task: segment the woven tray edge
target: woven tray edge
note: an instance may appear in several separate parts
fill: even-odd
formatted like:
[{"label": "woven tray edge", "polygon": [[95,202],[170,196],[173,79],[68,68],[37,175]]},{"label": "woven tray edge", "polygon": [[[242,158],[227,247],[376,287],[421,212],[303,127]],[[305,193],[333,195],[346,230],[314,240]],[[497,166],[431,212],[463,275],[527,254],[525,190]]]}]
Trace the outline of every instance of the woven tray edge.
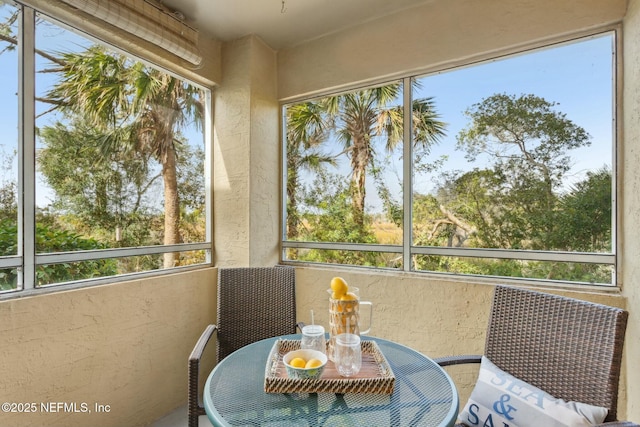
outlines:
[{"label": "woven tray edge", "polygon": [[395,376],[386,358],[375,341],[367,340],[362,341],[363,349],[371,352],[383,376],[375,378],[304,379],[296,379],[275,377],[280,359],[280,353],[294,350],[300,347],[300,340],[279,339],[274,343],[268,357],[265,369],[264,391],[268,393],[348,393],[392,394],[395,386]]}]

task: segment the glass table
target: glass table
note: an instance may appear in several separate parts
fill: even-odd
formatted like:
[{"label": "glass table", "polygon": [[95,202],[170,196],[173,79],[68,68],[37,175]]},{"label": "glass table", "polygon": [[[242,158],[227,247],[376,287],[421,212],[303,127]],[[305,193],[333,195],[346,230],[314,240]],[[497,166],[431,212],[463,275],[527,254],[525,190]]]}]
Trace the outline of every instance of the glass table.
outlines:
[{"label": "glass table", "polygon": [[[459,401],[456,388],[448,374],[432,360],[411,348],[380,338],[363,336],[363,340],[375,341],[391,367],[395,376],[395,388],[391,395],[348,393],[344,394],[324,393],[265,393],[264,388],[265,370],[268,356],[277,338],[263,340],[249,345],[229,355],[214,368],[206,381],[203,396],[205,410],[213,426],[333,426],[337,427],[368,426],[453,426],[458,412]],[[300,335],[278,337],[285,339],[299,339]]]}]

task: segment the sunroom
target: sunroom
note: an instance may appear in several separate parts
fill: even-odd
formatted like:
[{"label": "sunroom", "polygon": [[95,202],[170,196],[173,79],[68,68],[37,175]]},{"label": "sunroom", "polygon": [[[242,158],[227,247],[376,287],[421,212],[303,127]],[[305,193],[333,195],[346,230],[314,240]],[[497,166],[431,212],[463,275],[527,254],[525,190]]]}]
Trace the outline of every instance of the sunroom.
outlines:
[{"label": "sunroom", "polygon": [[[400,343],[433,358],[456,354],[482,354],[494,285],[503,284],[555,293],[625,309],[629,312],[619,393],[618,419],[640,422],[640,375],[633,366],[640,357],[640,286],[635,277],[640,267],[640,200],[636,186],[640,176],[640,13],[638,0],[445,0],[405,1],[358,14],[359,20],[334,28],[331,13],[319,13],[312,25],[327,23],[318,36],[275,42],[257,29],[237,30],[238,37],[220,38],[201,21],[210,7],[241,9],[235,2],[121,0],[14,0],[1,2],[0,62],[5,83],[2,96],[5,136],[0,207],[4,245],[0,259],[1,391],[17,411],[0,412],[2,426],[146,426],[187,404],[187,358],[204,327],[216,322],[216,285],[219,267],[294,265],[298,321],[328,323],[327,288],[336,275],[357,287],[374,308],[371,335]],[[154,121],[162,114],[152,108],[125,109],[141,87],[133,85],[108,103],[123,107],[105,118],[99,108],[107,91],[94,98],[75,90],[93,74],[81,53],[93,46],[107,46],[92,52],[116,58],[106,67],[135,70],[135,84],[164,72],[194,102],[180,104],[182,128],[170,137],[181,150],[157,151],[144,127],[133,127],[132,116]],[[538,144],[561,145],[572,153],[544,151],[545,164],[510,162],[497,147],[502,135],[492,114],[498,107],[527,113],[538,107],[553,124],[530,130]],[[346,135],[347,102],[368,101],[377,114],[371,121],[376,147],[358,167],[354,133]],[[157,13],[198,34],[184,47],[131,31]],[[272,9],[282,29],[304,17],[315,0],[255,0],[260,8]],[[476,382],[477,367],[449,367],[463,405]],[[318,127],[306,122],[307,142],[294,149],[296,113],[319,110]],[[546,194],[526,172],[546,175],[563,203],[535,210]],[[172,224],[168,172],[172,154],[181,198]],[[103,122],[127,124],[99,133],[94,121],[78,121],[78,111],[91,111]],[[315,11],[340,7],[340,1],[318,1]],[[393,119],[413,116],[412,126],[394,127]],[[40,411],[41,403],[63,403],[62,410]],[[135,155],[123,141],[140,141]],[[205,373],[214,367],[212,357],[202,365]],[[113,18],[114,10],[136,19]],[[113,149],[109,158],[95,144]],[[315,156],[307,166],[294,161]],[[137,220],[117,222],[124,213]],[[483,185],[494,192],[471,192]],[[386,103],[372,97],[389,94]],[[83,411],[83,403],[101,411]]]}]

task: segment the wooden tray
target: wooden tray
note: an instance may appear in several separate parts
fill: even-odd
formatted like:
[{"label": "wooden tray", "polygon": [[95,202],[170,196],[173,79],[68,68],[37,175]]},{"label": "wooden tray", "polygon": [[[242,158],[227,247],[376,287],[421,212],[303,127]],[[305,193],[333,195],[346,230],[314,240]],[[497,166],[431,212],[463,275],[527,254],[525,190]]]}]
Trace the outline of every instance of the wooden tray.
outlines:
[{"label": "wooden tray", "polygon": [[275,342],[266,363],[264,388],[266,393],[294,393],[298,392],[315,393],[355,393],[392,394],[394,389],[395,377],[386,359],[374,341],[362,341],[362,368],[357,375],[347,378],[340,376],[332,361],[328,361],[321,377],[316,379],[292,379],[287,376],[286,369],[282,360],[286,353],[300,348],[300,340],[281,340]]}]

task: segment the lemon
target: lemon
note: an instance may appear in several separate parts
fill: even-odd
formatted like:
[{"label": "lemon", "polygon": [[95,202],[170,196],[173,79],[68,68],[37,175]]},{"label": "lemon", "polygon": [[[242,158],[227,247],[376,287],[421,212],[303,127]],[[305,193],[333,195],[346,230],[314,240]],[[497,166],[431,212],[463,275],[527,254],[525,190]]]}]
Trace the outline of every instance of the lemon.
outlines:
[{"label": "lemon", "polygon": [[310,360],[306,362],[305,368],[316,368],[321,366],[322,364],[322,362],[320,360],[316,359],[310,359]]},{"label": "lemon", "polygon": [[355,293],[350,292],[348,292],[343,295],[340,298],[341,301],[354,301],[358,299],[358,298]]},{"label": "lemon", "polygon": [[298,357],[294,358],[288,363],[293,367],[298,368],[305,368],[307,362],[302,358]]},{"label": "lemon", "polygon": [[334,277],[331,281],[330,286],[333,292],[332,296],[335,300],[339,298],[346,294],[348,290],[348,286],[346,282],[343,278],[339,277]]}]

